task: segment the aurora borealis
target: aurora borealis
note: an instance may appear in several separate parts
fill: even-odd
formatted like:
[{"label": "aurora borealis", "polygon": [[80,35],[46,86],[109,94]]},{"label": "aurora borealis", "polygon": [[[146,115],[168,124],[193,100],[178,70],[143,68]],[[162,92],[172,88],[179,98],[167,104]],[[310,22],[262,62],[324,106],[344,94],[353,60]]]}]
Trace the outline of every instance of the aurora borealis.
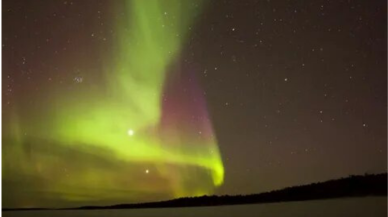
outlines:
[{"label": "aurora borealis", "polygon": [[[188,26],[193,20],[185,8],[187,4],[178,0],[170,1],[167,6],[161,1],[130,0],[122,2],[121,8],[125,19],[115,22],[116,31],[113,54],[103,63],[104,87],[80,93],[53,93],[44,108],[45,119],[41,121],[36,119],[20,120],[19,113],[10,118],[10,133],[4,135],[4,152],[10,154],[4,156],[3,174],[5,179],[16,176],[28,176],[45,183],[41,191],[54,195],[62,200],[84,202],[96,201],[141,199],[142,194],[164,195],[171,198],[176,197],[210,194],[223,183],[224,169],[205,103],[200,88],[193,77],[179,68],[179,57],[182,45],[188,32]],[[177,93],[181,84],[188,88],[184,93]],[[12,164],[15,158],[24,163],[18,165]],[[25,206],[35,205],[36,201],[27,201]],[[102,161],[106,161],[109,166],[97,166]],[[94,160],[83,160],[90,155]],[[69,157],[75,161],[69,164]],[[62,169],[66,171],[55,172]]]},{"label": "aurora borealis", "polygon": [[44,207],[72,207],[88,205],[105,205],[166,200],[180,197],[206,195],[239,195],[256,193],[366,173],[387,172],[387,106],[386,1],[340,1],[224,0],[220,1],[186,0],[2,0],[2,206],[9,208]]}]

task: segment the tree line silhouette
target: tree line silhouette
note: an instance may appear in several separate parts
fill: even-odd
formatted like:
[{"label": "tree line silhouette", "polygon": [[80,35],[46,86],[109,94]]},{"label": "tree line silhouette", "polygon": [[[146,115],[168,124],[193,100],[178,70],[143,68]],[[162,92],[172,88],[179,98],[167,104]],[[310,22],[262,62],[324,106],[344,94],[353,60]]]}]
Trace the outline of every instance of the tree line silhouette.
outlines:
[{"label": "tree line silhouette", "polygon": [[380,196],[387,196],[387,173],[379,174],[352,175],[348,177],[339,179],[286,188],[263,193],[247,195],[239,195],[231,196],[227,195],[221,196],[212,196],[190,197],[180,198],[166,201],[131,204],[124,204],[109,206],[89,206],[74,208],[72,209],[119,209],[142,208],[157,208],[180,207],[209,206],[246,204],[284,202],[293,201],[300,201],[351,197]]}]

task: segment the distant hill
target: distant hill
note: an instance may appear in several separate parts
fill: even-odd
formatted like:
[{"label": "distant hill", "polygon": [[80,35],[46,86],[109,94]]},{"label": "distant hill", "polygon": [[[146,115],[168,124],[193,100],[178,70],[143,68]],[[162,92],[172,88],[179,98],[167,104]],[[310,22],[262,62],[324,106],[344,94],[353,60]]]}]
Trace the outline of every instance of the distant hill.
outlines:
[{"label": "distant hill", "polygon": [[291,187],[279,190],[257,194],[229,196],[212,196],[190,197],[182,198],[166,201],[145,203],[133,204],[125,204],[109,206],[91,206],[75,208],[76,209],[119,209],[142,208],[184,207],[203,206],[233,205],[242,204],[265,203],[312,200],[336,198],[353,197],[378,196],[387,196],[387,173],[382,174],[357,176],[351,176],[344,178],[306,185]]},{"label": "distant hill", "polygon": [[[367,175],[354,175],[344,178],[305,185],[286,188],[258,194],[229,196],[230,195],[220,196],[210,196],[192,197],[180,198],[166,201],[132,204],[124,204],[108,206],[88,206],[68,209],[123,209],[146,208],[188,207],[201,206],[235,205],[242,204],[267,203],[312,200],[352,197],[379,196],[387,196],[387,173],[382,174]],[[3,209],[3,211],[12,210],[25,210],[23,209]],[[27,209],[30,210],[43,210],[41,209]]]}]

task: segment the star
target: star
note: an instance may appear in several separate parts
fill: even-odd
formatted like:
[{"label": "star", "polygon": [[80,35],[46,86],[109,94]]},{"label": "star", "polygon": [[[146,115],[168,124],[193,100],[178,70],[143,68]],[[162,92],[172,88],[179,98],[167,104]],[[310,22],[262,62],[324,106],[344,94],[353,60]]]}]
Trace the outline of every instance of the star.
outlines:
[{"label": "star", "polygon": [[77,83],[82,83],[83,81],[83,77],[78,76],[74,78],[74,81]]},{"label": "star", "polygon": [[134,130],[130,129],[127,131],[127,133],[129,136],[133,136],[134,134]]}]

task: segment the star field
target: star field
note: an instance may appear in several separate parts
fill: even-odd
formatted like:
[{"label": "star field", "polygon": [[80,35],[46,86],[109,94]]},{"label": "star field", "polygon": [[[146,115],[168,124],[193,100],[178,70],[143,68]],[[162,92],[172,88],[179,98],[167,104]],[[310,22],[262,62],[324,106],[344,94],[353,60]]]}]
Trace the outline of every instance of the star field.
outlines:
[{"label": "star field", "polygon": [[[175,56],[173,61],[177,66],[168,73],[179,71],[179,76],[169,78],[180,84],[170,87],[161,83],[157,85],[168,87],[160,94],[161,103],[167,114],[163,127],[174,125],[177,129],[184,128],[192,141],[205,141],[213,135],[217,143],[209,145],[209,156],[217,156],[219,152],[225,172],[223,184],[214,189],[213,194],[248,194],[357,174],[387,172],[387,30],[387,1],[337,0],[298,1],[252,0],[241,1],[231,0],[217,1],[193,1],[187,9],[193,21],[185,25],[172,22],[150,27],[150,32],[166,28],[179,29],[171,43],[181,42],[178,51],[161,49],[162,57]],[[51,126],[41,124],[42,120],[50,121],[51,116],[42,111],[69,96],[70,100],[78,100],[111,99],[111,95],[102,93],[113,88],[105,80],[115,80],[113,74],[122,69],[107,67],[118,54],[117,38],[122,35],[132,35],[130,27],[119,32],[113,23],[128,16],[124,10],[115,10],[119,2],[87,0],[79,1],[52,1],[4,0],[3,4],[2,73],[3,135],[12,135],[17,121],[36,123],[35,128]],[[160,168],[148,162],[130,168],[138,179],[152,187],[144,193],[135,192],[131,201],[146,201],[170,198],[159,191],[164,185],[156,177]],[[185,169],[167,168],[175,178],[182,174],[201,180],[208,180],[209,173],[200,173],[195,169]],[[95,168],[124,171],[124,167],[109,161],[99,161],[89,154],[87,158]],[[34,135],[29,135],[35,131],[26,128],[20,132],[20,140],[28,141],[23,153],[31,157]],[[127,139],[137,139],[143,132],[129,125],[122,128],[122,135]],[[7,205],[16,207],[35,205],[15,201],[18,195],[10,191],[4,200]],[[71,164],[52,175],[59,173],[73,175],[72,170],[79,165]],[[24,184],[15,182],[12,177],[2,187],[12,189]],[[46,183],[33,180],[34,194]],[[152,56],[145,55],[143,66],[152,63]],[[166,10],[162,15],[167,20],[175,14]],[[59,200],[56,206],[66,206],[74,204]],[[163,3],[166,9],[174,9],[169,0]],[[129,53],[138,45],[127,44]],[[55,153],[53,146],[48,146],[49,153]],[[182,126],[178,120],[182,117],[186,118]],[[204,119],[210,124],[198,125]],[[70,158],[70,154],[63,154],[64,159]],[[110,202],[121,202],[114,197]],[[75,112],[69,115],[78,118]],[[3,156],[8,153],[3,148]],[[206,152],[198,152],[201,157]],[[136,77],[140,81],[146,78]],[[81,164],[86,168],[90,164]],[[150,193],[158,191],[156,196]]]}]

